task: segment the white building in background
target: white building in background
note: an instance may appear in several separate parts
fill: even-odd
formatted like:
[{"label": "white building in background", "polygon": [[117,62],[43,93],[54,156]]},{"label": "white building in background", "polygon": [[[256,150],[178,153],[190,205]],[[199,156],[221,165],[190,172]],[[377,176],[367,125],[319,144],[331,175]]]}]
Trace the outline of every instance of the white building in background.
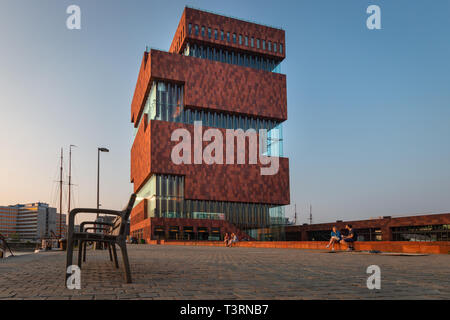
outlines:
[{"label": "white building in background", "polygon": [[[44,238],[48,238],[52,236],[52,232],[59,237],[60,233],[60,215],[56,212],[56,208],[49,207],[49,204],[38,202],[37,203],[10,205],[12,206],[0,206],[0,233],[4,236],[8,238],[16,237],[25,240],[31,240],[35,241]],[[66,215],[62,214],[62,234],[64,237],[66,230]]]}]

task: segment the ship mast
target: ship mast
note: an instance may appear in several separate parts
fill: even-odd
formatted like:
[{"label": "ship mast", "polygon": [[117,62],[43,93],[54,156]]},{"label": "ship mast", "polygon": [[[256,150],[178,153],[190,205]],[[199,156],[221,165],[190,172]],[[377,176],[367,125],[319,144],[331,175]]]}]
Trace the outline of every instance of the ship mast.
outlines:
[{"label": "ship mast", "polygon": [[59,179],[60,187],[60,211],[59,215],[60,219],[59,224],[60,226],[59,231],[60,229],[59,235],[61,239],[62,237],[62,198],[63,182],[62,178],[63,172],[63,148],[61,148],[60,165],[60,181]]}]

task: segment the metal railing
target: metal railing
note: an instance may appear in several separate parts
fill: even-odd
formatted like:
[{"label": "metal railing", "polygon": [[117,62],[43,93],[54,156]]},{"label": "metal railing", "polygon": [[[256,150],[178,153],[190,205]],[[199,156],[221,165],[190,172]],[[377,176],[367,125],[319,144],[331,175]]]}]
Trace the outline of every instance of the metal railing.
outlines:
[{"label": "metal railing", "polygon": [[188,8],[200,11],[217,15],[222,16],[228,18],[239,20],[244,22],[256,24],[267,27],[284,31],[285,30],[281,27],[271,25],[262,23],[255,21],[247,19],[245,19],[233,16],[220,13],[209,10],[204,9],[192,6],[186,5],[186,8]]}]

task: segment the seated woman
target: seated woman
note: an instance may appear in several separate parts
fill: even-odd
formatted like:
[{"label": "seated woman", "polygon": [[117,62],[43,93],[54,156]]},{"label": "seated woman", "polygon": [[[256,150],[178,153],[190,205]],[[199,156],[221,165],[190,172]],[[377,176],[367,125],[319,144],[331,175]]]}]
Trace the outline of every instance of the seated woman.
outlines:
[{"label": "seated woman", "polygon": [[233,234],[232,232],[231,237],[229,241],[229,245],[227,246],[232,247],[233,244],[238,242],[238,238],[236,234],[234,232]]},{"label": "seated woman", "polygon": [[334,244],[340,242],[342,238],[340,231],[337,230],[335,226],[334,225],[332,229],[330,241],[326,247],[327,248],[329,248],[331,244],[332,248],[332,251],[334,251]]},{"label": "seated woman", "polygon": [[228,246],[229,238],[230,240],[229,233],[226,233],[224,237],[224,242],[225,246]]}]

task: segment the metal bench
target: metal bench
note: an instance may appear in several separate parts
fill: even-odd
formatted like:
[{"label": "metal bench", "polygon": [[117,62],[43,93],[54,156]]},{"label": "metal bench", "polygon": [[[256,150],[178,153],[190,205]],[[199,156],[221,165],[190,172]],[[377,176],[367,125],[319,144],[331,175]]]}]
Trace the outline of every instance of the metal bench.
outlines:
[{"label": "metal bench", "polygon": [[[66,277],[66,282],[71,273],[67,273],[68,267],[72,265],[74,244],[78,242],[79,246],[78,261],[78,265],[81,269],[82,263],[81,258],[84,250],[84,262],[86,259],[86,242],[99,242],[108,244],[110,252],[110,258],[112,261],[111,250],[113,251],[115,266],[119,267],[117,259],[116,248],[116,244],[120,247],[122,254],[123,261],[125,272],[125,279],[127,283],[132,283],[131,273],[126,245],[126,226],[137,195],[132,194],[128,204],[124,210],[120,211],[102,209],[80,208],[73,209],[69,214],[69,220],[67,246]],[[91,221],[84,223],[82,228],[80,227],[80,232],[75,232],[74,228],[75,216],[80,213],[87,213],[113,215],[117,217],[113,223]],[[102,229],[102,233],[87,232],[85,228],[87,224],[95,226],[91,230],[97,230]],[[94,225],[100,225],[100,228]]]},{"label": "metal bench", "polygon": [[[109,222],[105,222],[85,221],[80,224],[80,232],[88,232],[89,230],[98,231],[105,233],[111,233],[111,230],[114,224]],[[87,245],[88,241],[78,241],[79,254],[78,257],[78,264],[81,268],[82,263],[81,260],[86,263],[86,253]],[[111,261],[113,261],[111,245],[108,245],[109,255]],[[117,259],[115,258],[115,262],[117,266]],[[114,257],[117,257],[117,254],[115,252]],[[119,217],[116,218],[119,219]],[[115,251],[115,245],[114,248]]]},{"label": "metal bench", "polygon": [[9,249],[11,256],[15,256],[14,255],[7,242],[5,237],[1,234],[0,235],[0,258],[6,258],[6,253]]}]

